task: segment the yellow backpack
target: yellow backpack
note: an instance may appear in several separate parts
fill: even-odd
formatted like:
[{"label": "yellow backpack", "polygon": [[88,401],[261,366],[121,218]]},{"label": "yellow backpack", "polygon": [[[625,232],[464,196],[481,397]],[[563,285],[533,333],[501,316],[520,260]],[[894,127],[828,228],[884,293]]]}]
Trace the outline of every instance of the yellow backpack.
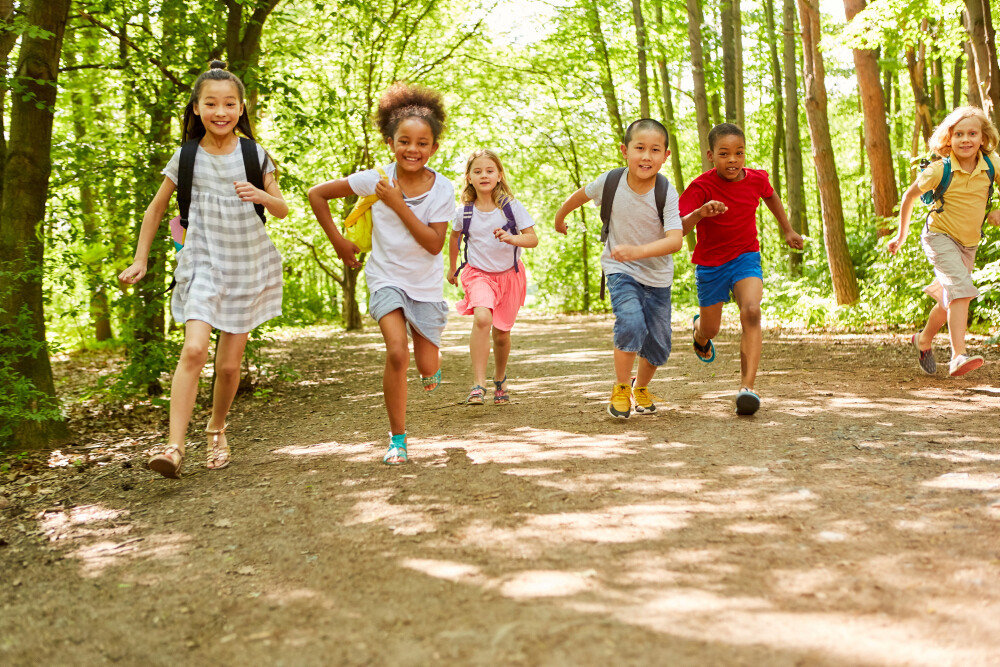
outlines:
[{"label": "yellow backpack", "polygon": [[[372,251],[372,236],[373,226],[371,208],[379,199],[377,195],[373,194],[359,199],[344,221],[344,236],[350,241],[357,245],[361,252],[367,253]],[[387,175],[381,167],[376,167],[381,179],[388,179]]]}]

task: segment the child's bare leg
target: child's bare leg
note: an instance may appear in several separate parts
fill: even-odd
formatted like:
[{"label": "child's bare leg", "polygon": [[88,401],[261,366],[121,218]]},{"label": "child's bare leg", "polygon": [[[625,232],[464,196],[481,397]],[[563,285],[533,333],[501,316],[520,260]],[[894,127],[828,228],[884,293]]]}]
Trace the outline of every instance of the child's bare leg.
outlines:
[{"label": "child's bare leg", "polygon": [[763,291],[763,283],[759,278],[751,277],[738,281],[735,285],[733,291],[740,309],[741,327],[741,386],[752,390],[760,360],[762,348],[761,316],[760,307]]},{"label": "child's bare leg", "polygon": [[473,385],[485,386],[486,378],[486,370],[488,363],[490,347],[490,331],[492,324],[492,311],[485,307],[475,307],[473,314],[473,326],[469,344],[473,375]]},{"label": "child's bare leg", "polygon": [[413,340],[414,356],[418,372],[424,377],[434,375],[441,368],[441,359],[440,348],[417,332],[413,330],[412,335]]},{"label": "child's bare leg", "polygon": [[952,359],[960,355],[965,354],[966,350],[965,337],[967,329],[968,313],[971,298],[961,298],[952,300],[949,305],[947,311],[947,319],[952,351]]},{"label": "child's bare leg", "polygon": [[631,380],[633,368],[637,352],[628,352],[615,348],[614,351],[614,365],[617,384],[630,384]]},{"label": "child's bare leg", "polygon": [[494,381],[502,381],[506,376],[506,369],[511,348],[511,344],[510,331],[503,331],[493,327],[492,332],[494,355]]},{"label": "child's bare leg", "polygon": [[635,383],[635,387],[647,387],[651,381],[658,367],[654,366],[648,362],[645,358],[639,357]]},{"label": "child's bare leg", "polygon": [[936,302],[930,313],[924,328],[918,335],[917,342],[921,350],[926,350],[932,347],[934,337],[948,321],[948,311],[942,306],[940,302]]},{"label": "child's bare leg", "polygon": [[402,309],[397,309],[380,318],[379,325],[386,345],[386,362],[383,380],[384,399],[389,419],[391,434],[398,435],[406,432],[406,411],[407,389],[406,376],[409,363],[409,351],[406,324]]},{"label": "child's bare leg", "polygon": [[185,325],[185,339],[178,364],[172,380],[170,406],[170,422],[167,446],[175,446],[183,453],[185,448],[186,434],[196,400],[200,375],[207,360],[209,343],[212,329],[211,325],[203,321],[189,320]]},{"label": "child's bare leg", "polygon": [[699,318],[695,320],[694,329],[695,340],[700,345],[706,345],[709,340],[713,339],[718,335],[721,325],[722,314],[724,303],[720,302],[709,306],[701,307],[699,311]]},{"label": "child's bare leg", "polygon": [[221,429],[225,424],[227,416],[239,386],[243,356],[249,333],[237,334],[221,332],[215,360],[215,378],[212,413],[207,427],[212,430]]}]

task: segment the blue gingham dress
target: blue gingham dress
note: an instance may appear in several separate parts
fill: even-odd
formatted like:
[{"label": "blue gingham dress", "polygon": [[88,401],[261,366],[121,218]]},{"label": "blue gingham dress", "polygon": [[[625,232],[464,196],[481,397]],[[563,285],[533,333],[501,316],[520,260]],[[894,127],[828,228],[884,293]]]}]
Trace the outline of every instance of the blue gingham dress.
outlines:
[{"label": "blue gingham dress", "polygon": [[[189,221],[184,247],[177,253],[177,266],[174,274],[177,284],[172,294],[171,308],[174,321],[201,320],[227,333],[247,333],[265,321],[282,314],[282,277],[281,256],[270,239],[252,203],[240,200],[235,191],[234,181],[247,181],[241,150],[238,143],[236,149],[228,155],[212,155],[199,146],[194,168]],[[171,158],[162,173],[176,184],[178,179],[180,148]],[[269,159],[263,174],[274,172],[274,166]],[[262,162],[266,152],[258,145],[258,159]]]}]

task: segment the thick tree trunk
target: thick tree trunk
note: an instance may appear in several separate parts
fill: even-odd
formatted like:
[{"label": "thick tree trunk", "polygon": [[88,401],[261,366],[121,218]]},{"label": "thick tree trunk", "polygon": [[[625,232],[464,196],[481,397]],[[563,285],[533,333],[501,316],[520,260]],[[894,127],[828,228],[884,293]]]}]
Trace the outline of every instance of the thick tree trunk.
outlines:
[{"label": "thick tree trunk", "polygon": [[771,181],[775,190],[781,198],[783,177],[782,170],[782,156],[785,152],[784,106],[782,92],[782,80],[781,67],[777,50],[777,39],[773,0],[764,0],[765,22],[773,89],[773,100],[775,116],[775,126],[772,139]]},{"label": "thick tree trunk", "polygon": [[228,68],[242,80],[247,90],[247,102],[251,113],[256,117],[259,88],[258,68],[260,57],[260,42],[265,21],[281,0],[265,0],[257,3],[248,19],[244,21],[244,4],[237,0],[223,0],[228,10],[226,28],[226,46],[229,59]]},{"label": "thick tree trunk", "polygon": [[859,291],[855,272],[847,243],[839,179],[836,169],[836,162],[832,146],[827,110],[827,95],[825,85],[825,69],[820,48],[821,37],[818,0],[798,0],[804,59],[805,104],[812,143],[812,148],[823,219],[824,237],[834,290],[838,304],[842,305],[855,303],[859,298]]},{"label": "thick tree trunk", "polygon": [[[23,35],[14,80],[20,92],[11,99],[10,141],[5,157],[3,199],[0,205],[0,273],[4,274],[0,296],[0,335],[10,346],[7,351],[13,372],[29,381],[36,390],[44,394],[51,406],[57,401],[46,342],[43,291],[44,246],[39,230],[44,221],[51,165],[50,155],[60,53],[71,0],[32,0],[25,7],[27,25],[50,34],[35,37],[29,31]],[[54,417],[40,421],[25,420],[13,425],[13,439],[19,448],[37,447],[67,438],[68,431],[63,418]]]},{"label": "thick tree trunk", "polygon": [[[808,225],[805,195],[799,120],[796,44],[797,40],[795,0],[783,0],[782,12],[783,38],[784,96],[786,101],[785,130],[787,200],[789,221],[794,230],[804,235],[808,235]],[[801,267],[802,255],[798,253],[789,253],[789,270],[794,275],[801,275]]]},{"label": "thick tree trunk", "polygon": [[736,45],[738,40],[734,24],[734,12],[738,12],[738,8],[734,10],[734,0],[720,0],[720,12],[723,71],[723,84],[725,115],[726,122],[738,123],[737,114],[737,100]]},{"label": "thick tree trunk", "polygon": [[977,76],[975,55],[971,41],[966,40],[963,45],[966,58],[966,71],[967,83],[966,98],[969,105],[983,108],[982,90],[978,83]]},{"label": "thick tree trunk", "polygon": [[982,101],[982,107],[992,119],[995,124],[1000,124],[1000,68],[997,61],[995,35],[992,20],[990,3],[986,0],[965,0],[966,14],[966,27],[969,37],[976,76],[977,87]]},{"label": "thick tree trunk", "polygon": [[[881,85],[878,50],[854,48],[853,55],[863,114],[864,146],[871,169],[872,194],[875,214],[883,218],[893,217],[898,195],[892,161],[892,153],[885,110],[885,101]],[[846,16],[849,22],[866,7],[865,0],[844,0]]]},{"label": "thick tree trunk", "polygon": [[650,110],[647,65],[647,46],[648,42],[642,9],[641,0],[632,0],[633,16],[636,32],[638,77],[638,84],[640,96],[640,115],[644,118],[650,118]]},{"label": "thick tree trunk", "polygon": [[687,0],[688,20],[688,33],[691,56],[691,68],[694,87],[693,93],[698,131],[702,171],[706,171],[711,167],[711,163],[708,159],[707,154],[709,148],[707,139],[712,125],[708,108],[708,97],[706,85],[704,52],[702,45],[701,27],[703,19],[701,0]]},{"label": "thick tree trunk", "polygon": [[[927,93],[925,62],[924,58],[925,46],[921,43],[917,51],[911,46],[907,46],[905,55],[909,77],[914,98],[915,110],[915,133],[922,135],[925,145],[930,136],[933,126],[930,102]],[[915,140],[913,146],[912,156],[916,156],[921,152]]]},{"label": "thick tree trunk", "polygon": [[587,5],[588,22],[598,64],[601,70],[601,87],[605,100],[611,127],[620,143],[624,137],[624,130],[614,85],[609,55],[601,24],[600,16],[596,0],[590,0]]}]

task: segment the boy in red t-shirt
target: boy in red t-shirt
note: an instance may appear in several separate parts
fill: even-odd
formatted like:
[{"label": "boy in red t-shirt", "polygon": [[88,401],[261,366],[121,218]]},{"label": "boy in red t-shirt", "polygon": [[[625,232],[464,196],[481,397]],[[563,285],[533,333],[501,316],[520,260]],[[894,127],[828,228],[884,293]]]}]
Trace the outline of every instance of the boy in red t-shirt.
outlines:
[{"label": "boy in red t-shirt", "polygon": [[700,313],[694,316],[694,348],[699,360],[708,363],[715,359],[715,349],[711,339],[719,332],[723,307],[732,292],[739,307],[742,330],[741,339],[741,386],[736,398],[736,414],[753,415],[760,407],[760,398],[753,390],[762,347],[760,311],[763,289],[763,279],[756,224],[756,210],[762,198],[775,217],[785,235],[786,242],[791,248],[803,249],[803,238],[792,229],[780,199],[771,186],[766,171],[745,168],[745,138],[741,128],[725,122],[710,131],[708,157],[715,167],[700,175],[686,189],[678,201],[685,235],[697,226],[697,243],[691,260],[695,264]]}]

